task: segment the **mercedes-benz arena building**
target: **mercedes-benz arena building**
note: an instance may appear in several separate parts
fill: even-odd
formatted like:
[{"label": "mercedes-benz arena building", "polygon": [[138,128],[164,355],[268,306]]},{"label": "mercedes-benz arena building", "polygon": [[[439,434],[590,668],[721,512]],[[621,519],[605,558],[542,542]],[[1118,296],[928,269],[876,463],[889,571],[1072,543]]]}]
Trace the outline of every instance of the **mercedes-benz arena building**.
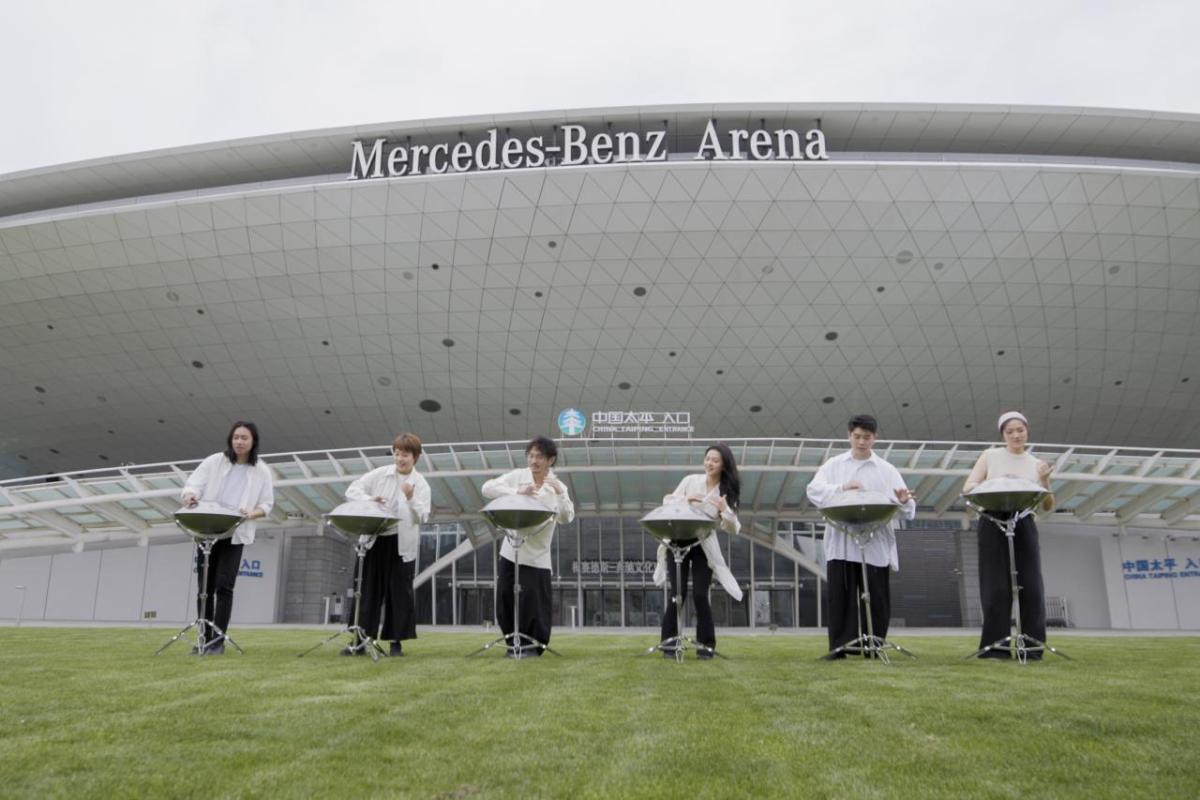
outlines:
[{"label": "mercedes-benz arena building", "polygon": [[718,625],[820,625],[823,566],[819,520],[803,491],[819,463],[843,447],[847,417],[865,411],[882,420],[880,452],[900,468],[917,495],[921,514],[899,537],[901,568],[892,586],[896,624],[970,626],[979,620],[973,531],[958,490],[1003,409],[1019,407],[1030,417],[1036,454],[1052,462],[1059,509],[1041,524],[1050,620],[1080,627],[1200,629],[1200,117],[1137,111],[985,106],[785,104],[626,108],[438,120],[275,136],[117,157],[0,176],[0,617],[54,620],[186,620],[193,585],[189,544],[170,523],[182,479],[201,457],[220,449],[232,419],[257,420],[276,483],[276,510],[243,562],[234,622],[318,622],[342,611],[353,568],[349,545],[320,524],[352,478],[387,461],[392,434],[411,429],[428,443],[419,467],[431,480],[435,506],[417,570],[424,623],[476,625],[492,617],[496,547],[480,516],[482,480],[523,461],[522,442],[544,432],[562,441],[558,470],[576,500],[579,518],[556,536],[554,575],[557,625],[655,626],[664,602],[651,580],[654,546],[635,521],[699,465],[706,442],[728,441],[741,464],[743,536],[722,539],[730,565],[748,593],[739,605],[714,588]]}]

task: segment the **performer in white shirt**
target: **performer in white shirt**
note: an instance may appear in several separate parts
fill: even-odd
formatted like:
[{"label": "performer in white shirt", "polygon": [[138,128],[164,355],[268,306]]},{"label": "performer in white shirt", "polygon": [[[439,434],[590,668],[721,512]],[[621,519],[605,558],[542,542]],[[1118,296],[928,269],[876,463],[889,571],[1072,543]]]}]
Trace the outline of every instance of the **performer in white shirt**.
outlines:
[{"label": "performer in white shirt", "polygon": [[[519,550],[521,594],[519,632],[529,636],[544,646],[549,644],[552,625],[553,605],[551,575],[552,562],[551,547],[557,523],[568,524],[574,519],[574,507],[566,487],[552,472],[558,452],[556,443],[548,437],[536,436],[525,447],[528,467],[516,469],[485,482],[481,490],[484,497],[491,499],[510,494],[524,494],[536,498],[556,512],[546,524],[516,531],[524,540]],[[498,624],[505,636],[513,633],[513,592],[515,568],[518,553],[506,537],[501,547],[497,578],[496,613]],[[542,648],[535,647],[521,655],[542,655]],[[515,657],[516,653],[509,647],[508,656]]]},{"label": "performer in white shirt", "polygon": [[236,421],[228,433],[225,451],[206,457],[184,483],[180,498],[185,507],[195,507],[200,501],[215,502],[227,508],[238,510],[245,519],[236,529],[232,538],[219,540],[212,546],[208,574],[206,607],[200,607],[199,596],[197,602],[199,617],[213,623],[222,633],[208,641],[205,647],[205,655],[218,655],[224,653],[224,637],[231,617],[234,587],[241,563],[244,545],[254,543],[256,520],[269,515],[274,503],[272,475],[270,468],[258,459],[259,435],[255,423],[247,421]]},{"label": "performer in white shirt", "polygon": [[[686,476],[672,494],[664,499],[682,498],[717,516],[720,528],[735,536],[741,529],[736,513],[740,502],[740,479],[734,457],[727,445],[719,443],[706,448],[704,459],[704,473]],[[708,649],[697,649],[697,657],[703,660],[712,659],[716,644],[714,620],[708,592],[714,572],[723,588],[737,601],[742,600],[742,592],[723,557],[716,533],[707,536],[685,556],[680,569],[680,579],[683,585],[682,596],[686,598],[686,590],[690,573],[692,580],[692,599],[696,614],[696,641]],[[669,581],[672,598],[678,592],[674,567],[668,563],[666,546],[660,543],[654,581],[660,586]],[[665,605],[661,628],[661,642],[679,636],[675,605],[669,602]],[[675,651],[663,648],[663,657],[675,659]]]},{"label": "performer in white shirt", "polygon": [[[839,526],[826,522],[824,544],[827,572],[827,582],[829,658],[844,658],[845,652],[833,655],[833,651],[858,637],[859,614],[866,611],[861,607],[862,571],[860,564],[865,561],[874,635],[886,640],[890,615],[889,569],[898,572],[899,566],[895,535],[896,522],[894,517],[889,526],[878,532],[862,548]],[[905,519],[914,519],[916,512],[915,501],[898,470],[873,452],[879,425],[874,417],[863,414],[852,417],[848,424],[850,450],[831,458],[822,465],[807,488],[808,499],[817,507],[824,505],[840,492],[858,489],[875,491],[894,496],[903,506],[902,514]]]},{"label": "performer in white shirt", "polygon": [[[346,490],[348,500],[374,500],[399,520],[396,535],[380,537],[367,544],[369,548],[364,560],[360,623],[368,636],[379,641],[391,641],[389,656],[403,656],[402,641],[416,638],[414,579],[415,566],[419,545],[420,525],[428,520],[431,510],[431,492],[428,481],[414,468],[422,453],[422,441],[413,432],[396,435],[392,445],[394,464],[377,468],[356,479]],[[342,651],[343,655],[368,654],[364,642],[356,642]]]},{"label": "performer in white shirt", "polygon": [[[980,649],[1009,636],[1012,605],[1009,558],[1006,537],[1000,527],[985,517],[980,517],[978,528],[979,589],[983,618]],[[999,416],[998,427],[1006,445],[983,451],[964,484],[964,492],[968,492],[988,478],[1018,477],[1039,483],[1049,491],[1052,466],[1036,458],[1026,450],[1029,432],[1027,419],[1019,411],[1008,411]],[[1033,515],[1027,515],[1017,523],[1013,544],[1020,591],[1021,632],[1042,642],[1046,642],[1046,619],[1038,531]],[[1008,649],[991,649],[980,654],[980,658],[1009,659],[1011,655]],[[1049,493],[1039,506],[1042,511],[1052,511],[1055,503],[1053,495]],[[1042,650],[1027,653],[1027,660],[1041,660]]]}]

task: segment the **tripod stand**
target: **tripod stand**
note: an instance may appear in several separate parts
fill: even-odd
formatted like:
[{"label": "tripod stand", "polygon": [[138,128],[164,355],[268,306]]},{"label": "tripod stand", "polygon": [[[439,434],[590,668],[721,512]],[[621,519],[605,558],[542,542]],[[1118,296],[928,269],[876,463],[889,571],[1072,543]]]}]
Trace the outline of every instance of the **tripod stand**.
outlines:
[{"label": "tripod stand", "polygon": [[354,545],[356,559],[353,623],[344,627],[307,650],[298,654],[297,657],[302,657],[316,650],[331,641],[345,634],[351,634],[351,641],[348,648],[351,653],[365,652],[377,663],[380,657],[385,654],[376,641],[359,625],[364,560],[367,551],[377,538],[375,533],[364,537],[355,538]]},{"label": "tripod stand", "polygon": [[[868,525],[846,525],[845,529],[858,546],[860,553],[861,583],[861,604],[857,604],[857,616],[859,636],[855,639],[834,649],[822,657],[830,661],[847,652],[859,653],[868,658],[875,658],[885,664],[891,664],[888,650],[894,650],[916,660],[915,655],[901,646],[894,644],[879,636],[875,635],[871,609],[871,601],[865,552],[866,545],[882,527],[889,525],[888,521]],[[864,616],[866,621],[866,633],[862,632]]]},{"label": "tripod stand", "polygon": [[[513,529],[502,528],[501,531],[513,549],[514,553],[513,608],[512,631],[499,637],[468,654],[468,657],[478,655],[501,643],[506,644],[508,656],[518,660],[527,657],[537,651],[537,655],[546,652],[561,655],[547,645],[520,631],[520,549],[527,537],[522,537]],[[534,535],[554,519],[550,517],[530,535]]]},{"label": "tripod stand", "polygon": [[[227,531],[218,536],[202,535],[185,527],[176,520],[176,524],[195,540],[203,556],[198,588],[198,616],[176,634],[157,651],[155,655],[161,654],[172,644],[182,638],[191,629],[196,628],[196,637],[195,654],[202,656],[207,654],[207,648],[211,645],[225,641],[232,645],[240,654],[245,654],[239,645],[213,622],[205,618],[208,594],[207,588],[211,551],[217,541],[229,537],[228,531],[232,531],[241,522],[241,518],[237,518]],[[212,636],[205,635],[211,629]]]},{"label": "tripod stand", "polygon": [[675,591],[672,601],[675,608],[677,635],[663,640],[646,651],[647,655],[657,652],[674,654],[675,663],[682,663],[687,649],[695,649],[699,653],[727,658],[724,654],[718,653],[713,647],[700,643],[683,633],[684,627],[683,613],[686,588],[682,580],[682,563],[689,553],[700,544],[700,540],[693,540],[685,544],[673,540],[665,539],[661,542],[672,553],[675,573]]},{"label": "tripod stand", "polygon": [[1072,660],[1066,654],[1022,631],[1020,596],[1014,542],[1016,529],[1020,520],[1035,513],[1033,508],[1027,508],[1012,514],[1006,519],[996,517],[977,505],[970,504],[980,515],[997,525],[1003,532],[1007,540],[1010,572],[1010,586],[1015,622],[1015,632],[977,650],[966,658],[977,658],[990,651],[1006,651],[1021,664],[1026,664],[1030,653],[1041,653],[1048,651],[1067,659]]}]

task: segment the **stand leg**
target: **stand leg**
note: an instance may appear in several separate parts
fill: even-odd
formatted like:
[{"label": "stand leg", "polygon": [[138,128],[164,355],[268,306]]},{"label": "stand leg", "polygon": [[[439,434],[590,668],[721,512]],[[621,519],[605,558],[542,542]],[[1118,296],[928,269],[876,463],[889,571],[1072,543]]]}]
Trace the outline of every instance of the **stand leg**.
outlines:
[{"label": "stand leg", "polygon": [[[867,566],[865,558],[860,562],[862,590],[861,595],[862,603],[857,610],[859,634],[858,638],[836,648],[821,658],[825,660],[835,660],[842,654],[851,652],[861,654],[867,658],[875,658],[887,665],[892,664],[887,651],[894,650],[915,660],[916,656],[906,649],[874,634]],[[862,633],[864,615],[866,620],[867,634]],[[860,550],[865,552],[864,541],[858,541]]]},{"label": "stand leg", "polygon": [[[198,541],[198,546],[203,556],[202,565],[198,578],[198,616],[156,651],[155,655],[159,655],[193,628],[196,628],[196,639],[195,654],[204,656],[208,647],[216,642],[227,641],[241,654],[245,654],[243,650],[211,621],[203,616],[207,609],[207,579],[210,567],[210,554],[216,540],[205,538]],[[207,635],[211,631],[212,635]]]},{"label": "stand leg", "polygon": [[1022,630],[1020,598],[1020,588],[1015,557],[1015,531],[1019,520],[1033,512],[1025,511],[1004,520],[998,520],[989,516],[993,522],[999,523],[1007,540],[1010,569],[1010,588],[1013,605],[1011,610],[1015,621],[1015,632],[977,650],[965,658],[977,658],[992,650],[1006,650],[1021,664],[1027,664],[1029,653],[1048,651],[1066,659],[1071,660],[1066,654],[1031,636],[1024,634]]},{"label": "stand leg", "polygon": [[338,631],[319,642],[309,649],[297,654],[297,657],[302,657],[318,649],[329,642],[345,634],[351,634],[351,642],[348,648],[353,652],[365,651],[371,657],[374,662],[378,662],[380,657],[387,655],[378,644],[359,624],[359,619],[361,600],[361,589],[364,562],[368,543],[355,542],[356,566],[353,621],[351,625],[347,625]]},{"label": "stand leg", "polygon": [[483,653],[501,643],[505,644],[507,657],[519,660],[526,657],[535,650],[542,652],[549,652],[557,656],[561,654],[531,636],[520,631],[519,625],[520,617],[519,612],[521,587],[519,579],[520,575],[520,548],[524,540],[513,531],[505,530],[504,534],[512,544],[514,551],[513,608],[512,632],[504,635],[467,654],[468,658]]},{"label": "stand leg", "polygon": [[713,647],[700,643],[683,633],[685,626],[683,617],[685,588],[682,581],[682,563],[688,552],[699,543],[694,543],[683,547],[678,547],[672,544],[667,545],[672,552],[675,566],[675,592],[672,599],[675,608],[677,635],[663,640],[648,649],[645,654],[649,655],[658,652],[673,654],[676,663],[683,663],[686,651],[692,649],[710,656],[717,656],[727,659],[725,655],[717,652]]}]

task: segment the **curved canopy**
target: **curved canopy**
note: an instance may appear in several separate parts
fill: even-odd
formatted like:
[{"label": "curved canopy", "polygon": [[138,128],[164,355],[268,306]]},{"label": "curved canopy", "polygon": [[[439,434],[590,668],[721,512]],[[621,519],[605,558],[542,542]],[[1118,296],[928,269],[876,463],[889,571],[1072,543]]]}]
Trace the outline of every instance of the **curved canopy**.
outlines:
[{"label": "curved canopy", "polygon": [[[171,521],[183,481],[198,461],[132,466],[0,483],[0,556],[94,546],[148,543],[178,535]],[[1200,453],[1038,445],[1032,452],[1055,465],[1052,484],[1059,503],[1053,521],[1104,527],[1172,531],[1200,531]],[[555,472],[566,483],[581,516],[639,516],[658,505],[685,474],[701,471],[704,444],[680,440],[562,439]],[[746,439],[726,441],[737,459],[742,480],[741,511],[744,534],[768,544],[774,543],[779,521],[820,521],[804,490],[821,463],[847,447],[843,440]],[[266,527],[310,527],[341,502],[348,483],[370,469],[391,463],[390,451],[383,447],[263,455],[275,475],[276,508]],[[428,445],[417,467],[430,482],[434,500],[433,522],[462,522],[475,542],[492,536],[478,512],[486,502],[478,490],[486,478],[524,463],[524,441]],[[969,442],[881,442],[876,452],[898,467],[918,499],[919,518],[966,518],[960,488],[983,446]]]}]

